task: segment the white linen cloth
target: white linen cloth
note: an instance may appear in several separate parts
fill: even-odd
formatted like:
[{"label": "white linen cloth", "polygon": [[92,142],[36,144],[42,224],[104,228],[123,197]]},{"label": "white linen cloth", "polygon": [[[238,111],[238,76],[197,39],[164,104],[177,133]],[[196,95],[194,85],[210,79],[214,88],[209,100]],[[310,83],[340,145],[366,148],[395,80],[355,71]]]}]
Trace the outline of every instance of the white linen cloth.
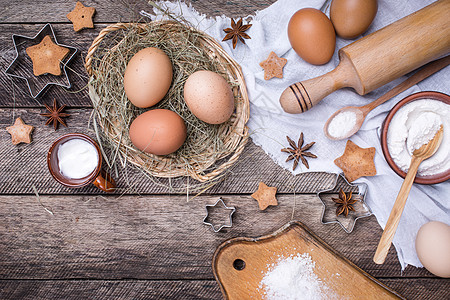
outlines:
[{"label": "white linen cloth", "polygon": [[[362,106],[374,100],[406,78],[401,78],[365,96],[361,96],[351,89],[342,89],[331,94],[310,110],[302,114],[294,115],[285,113],[279,105],[279,98],[283,90],[291,84],[321,75],[335,68],[339,62],[337,50],[354,41],[337,38],[335,54],[330,62],[321,66],[314,66],[303,61],[292,49],[287,36],[287,27],[290,17],[298,10],[305,7],[321,8],[325,0],[279,0],[269,7],[249,17],[253,25],[247,32],[252,39],[245,40],[246,44],[239,43],[233,50],[231,41],[221,42],[225,34],[222,29],[230,27],[230,19],[225,16],[209,18],[196,12],[194,8],[179,2],[159,2],[176,15],[180,15],[199,29],[204,31],[219,41],[224,49],[242,66],[250,99],[250,118],[248,125],[253,142],[260,147],[278,164],[288,170],[292,171],[292,161],[285,163],[287,155],[279,150],[287,146],[286,135],[297,141],[300,133],[304,133],[305,143],[317,142],[310,150],[319,157],[308,160],[310,167],[309,171],[300,163],[294,174],[310,171],[322,171],[339,173],[342,171],[332,162],[344,152],[346,141],[331,141],[323,135],[323,125],[331,114],[342,107],[351,105]],[[381,125],[389,110],[401,99],[415,92],[426,90],[438,91],[450,94],[450,67],[447,67],[426,80],[402,93],[370,112],[359,132],[350,138],[354,142],[362,148],[376,147],[375,163],[377,171],[377,176],[360,178],[354,182],[365,182],[369,187],[366,201],[383,229],[403,180],[391,170],[384,158],[380,144],[380,131]],[[396,248],[399,260],[403,269],[409,264],[416,266],[422,266],[415,252],[415,236],[422,225],[431,220],[435,220],[450,224],[450,181],[435,185],[413,185],[393,242]],[[375,31],[433,2],[429,0],[400,0],[394,1],[378,0],[378,12],[374,21],[365,35]],[[284,79],[275,78],[264,81],[264,71],[258,64],[267,58],[271,51],[288,60],[284,70]],[[161,13],[155,10],[158,19],[162,18]]]}]

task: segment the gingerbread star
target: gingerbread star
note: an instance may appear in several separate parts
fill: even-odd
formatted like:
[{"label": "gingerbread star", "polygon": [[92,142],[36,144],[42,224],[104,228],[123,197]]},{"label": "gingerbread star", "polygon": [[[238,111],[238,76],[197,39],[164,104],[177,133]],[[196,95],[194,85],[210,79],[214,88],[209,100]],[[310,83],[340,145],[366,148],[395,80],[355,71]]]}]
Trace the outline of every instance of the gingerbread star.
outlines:
[{"label": "gingerbread star", "polygon": [[276,196],[277,188],[275,187],[270,187],[265,184],[265,183],[261,182],[260,181],[259,186],[257,191],[251,195],[251,197],[258,201],[259,206],[260,210],[264,210],[270,205],[274,205],[274,206],[278,205],[278,203],[275,194]]},{"label": "gingerbread star", "polygon": [[31,134],[34,128],[34,127],[30,125],[26,125],[23,120],[19,117],[15,120],[14,126],[10,126],[5,129],[10,133],[12,137],[12,141],[13,145],[16,145],[23,142],[24,143],[31,143]]},{"label": "gingerbread star", "polygon": [[74,10],[73,10],[67,14],[67,18],[73,23],[73,27],[76,32],[77,32],[85,28],[94,28],[93,20],[93,16],[95,12],[95,8],[93,7],[88,7],[84,6],[81,2],[78,1],[75,6]]},{"label": "gingerbread star", "polygon": [[33,64],[33,72],[36,77],[43,74],[48,73],[58,76],[61,75],[61,70],[60,63],[66,56],[70,51],[69,49],[58,45],[54,43],[49,35],[46,35],[39,44],[26,48],[26,52],[31,59]]},{"label": "gingerbread star", "polygon": [[377,174],[374,162],[375,151],[375,147],[367,148],[361,148],[354,143],[348,139],[344,153],[341,157],[337,158],[334,162],[337,166],[343,170],[345,176],[349,182],[351,182],[363,176],[373,176]]},{"label": "gingerbread star", "polygon": [[283,58],[280,58],[272,51],[267,59],[260,63],[260,65],[264,70],[264,80],[268,80],[274,77],[283,78],[283,69],[287,62],[287,59]]}]

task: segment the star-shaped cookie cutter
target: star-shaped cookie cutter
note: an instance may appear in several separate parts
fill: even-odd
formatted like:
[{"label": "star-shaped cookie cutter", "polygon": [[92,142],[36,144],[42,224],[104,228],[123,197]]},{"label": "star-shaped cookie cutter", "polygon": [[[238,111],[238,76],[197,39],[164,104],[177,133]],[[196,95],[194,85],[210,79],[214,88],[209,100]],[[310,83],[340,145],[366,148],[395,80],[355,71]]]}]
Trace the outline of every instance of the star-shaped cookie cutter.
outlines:
[{"label": "star-shaped cookie cutter", "polygon": [[[72,86],[66,70],[66,66],[72,59],[78,51],[76,48],[61,44],[57,42],[52,26],[48,23],[32,38],[26,36],[13,34],[12,38],[14,46],[16,52],[16,56],[6,70],[5,73],[10,76],[25,80],[29,91],[32,98],[36,98],[50,85],[58,85],[68,89]],[[49,35],[54,43],[70,50],[69,54],[65,57],[61,63],[64,76],[59,76],[48,74],[37,76],[33,75],[33,65],[31,59],[26,53],[26,48],[39,44],[46,35]]]},{"label": "star-shaped cookie cutter", "polygon": [[[357,220],[366,217],[373,215],[370,209],[364,202],[368,188],[367,184],[363,183],[358,183],[350,184],[346,179],[343,173],[337,174],[336,181],[333,188],[320,191],[316,194],[323,204],[323,209],[321,219],[321,223],[324,224],[338,223],[343,228],[346,233],[351,233]],[[337,186],[339,177],[343,179],[345,186],[342,191],[346,192],[353,191],[353,196],[359,200],[353,206],[356,211],[351,211],[346,218],[343,214],[336,216],[336,205],[331,198],[336,197],[337,191],[335,194],[329,193],[335,190]]]},{"label": "star-shaped cookie cutter", "polygon": [[[224,228],[228,228],[232,227],[232,217],[237,208],[233,207],[230,207],[226,206],[222,198],[220,197],[215,203],[214,205],[206,205],[205,207],[206,211],[206,215],[203,220],[203,224],[210,225],[214,232],[216,233],[220,231]],[[212,222],[207,221],[210,215],[208,208],[216,208],[217,210],[217,206],[220,202],[221,207],[218,209],[232,210],[229,214],[229,224],[222,224],[217,230],[216,228]]]}]

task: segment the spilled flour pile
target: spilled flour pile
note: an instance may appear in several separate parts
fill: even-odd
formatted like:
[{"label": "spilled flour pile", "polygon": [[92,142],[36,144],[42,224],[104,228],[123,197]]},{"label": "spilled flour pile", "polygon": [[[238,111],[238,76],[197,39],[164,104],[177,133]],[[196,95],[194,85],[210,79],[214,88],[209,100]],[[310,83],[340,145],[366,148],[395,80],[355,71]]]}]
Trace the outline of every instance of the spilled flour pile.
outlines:
[{"label": "spilled flour pile", "polygon": [[282,257],[275,263],[270,265],[260,284],[259,288],[264,294],[264,299],[271,300],[279,299],[288,300],[309,300],[336,299],[324,282],[322,282],[314,272],[315,263],[307,252],[302,254],[291,255],[288,257]]}]

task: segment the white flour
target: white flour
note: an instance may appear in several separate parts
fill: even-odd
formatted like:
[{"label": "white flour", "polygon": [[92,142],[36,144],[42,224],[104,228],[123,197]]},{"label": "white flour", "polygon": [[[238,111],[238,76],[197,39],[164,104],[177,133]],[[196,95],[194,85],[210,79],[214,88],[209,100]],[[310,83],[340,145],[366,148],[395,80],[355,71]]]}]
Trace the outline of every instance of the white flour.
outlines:
[{"label": "white flour", "polygon": [[419,167],[418,174],[423,176],[442,173],[450,169],[450,106],[440,101],[429,99],[421,99],[409,103],[400,108],[391,120],[387,135],[387,144],[389,152],[396,165],[406,173],[409,169],[412,153],[416,149],[420,148],[424,144],[431,140],[442,123],[444,130],[443,139],[439,148],[433,156],[423,161]]},{"label": "white flour", "polygon": [[315,264],[308,253],[304,253],[280,258],[277,263],[270,265],[268,271],[263,278],[260,284],[260,289],[264,291],[265,299],[270,300],[280,299],[287,300],[313,300],[330,299],[328,287],[322,282],[314,272]]},{"label": "white flour", "polygon": [[336,115],[330,122],[328,126],[328,131],[329,135],[335,138],[338,138],[345,137],[350,130],[355,126],[356,122],[356,113],[352,111],[345,111]]},{"label": "white flour", "polygon": [[419,116],[411,126],[408,133],[407,144],[408,151],[412,155],[414,151],[430,141],[435,135],[439,129],[442,123],[440,116],[437,114],[429,112],[425,112]]}]

